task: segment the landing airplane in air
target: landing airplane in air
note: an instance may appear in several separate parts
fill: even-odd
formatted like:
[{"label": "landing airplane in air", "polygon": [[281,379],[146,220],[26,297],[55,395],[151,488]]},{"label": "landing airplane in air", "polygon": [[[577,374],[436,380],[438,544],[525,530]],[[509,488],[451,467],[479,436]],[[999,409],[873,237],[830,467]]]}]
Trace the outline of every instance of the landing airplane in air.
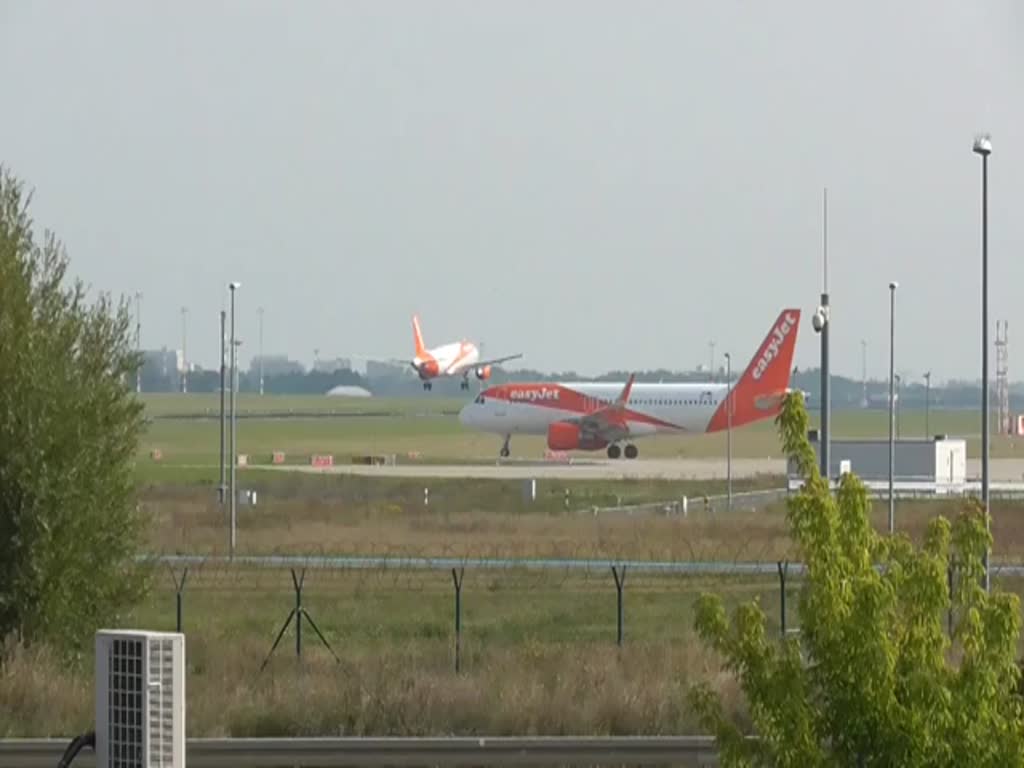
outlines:
[{"label": "landing airplane in air", "polygon": [[638,450],[631,439],[659,433],[706,433],[724,430],[730,425],[728,407],[731,412],[731,426],[737,427],[776,416],[788,391],[800,315],[800,309],[785,309],[780,313],[744,373],[730,390],[728,383],[704,383],[634,384],[634,375],[625,383],[509,383],[486,389],[460,411],[460,422],[472,428],[505,436],[500,455],[509,456],[511,434],[546,435],[548,448],[559,451],[607,449],[608,458],[637,458]]},{"label": "landing airplane in air", "polygon": [[422,381],[424,390],[432,390],[431,380],[440,376],[462,376],[461,389],[465,390],[469,388],[468,376],[472,371],[478,380],[484,381],[490,378],[493,365],[522,357],[522,353],[491,359],[481,360],[479,348],[473,343],[465,340],[430,349],[425,346],[418,317],[414,315],[412,320],[415,349],[415,355],[410,364]]}]

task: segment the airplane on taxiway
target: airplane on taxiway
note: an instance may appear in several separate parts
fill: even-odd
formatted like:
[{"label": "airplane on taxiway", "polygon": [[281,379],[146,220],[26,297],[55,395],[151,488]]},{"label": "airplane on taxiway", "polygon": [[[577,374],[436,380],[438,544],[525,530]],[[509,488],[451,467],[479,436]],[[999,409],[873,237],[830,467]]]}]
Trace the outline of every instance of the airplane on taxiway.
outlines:
[{"label": "airplane on taxiway", "polygon": [[636,458],[639,452],[632,439],[660,433],[711,433],[775,417],[789,386],[800,315],[800,309],[784,309],[773,323],[746,370],[731,389],[729,383],[635,383],[633,374],[626,383],[568,382],[507,383],[485,389],[460,411],[459,419],[467,427],[504,436],[500,456],[509,456],[512,434],[546,435],[548,448],[557,451],[606,449],[609,458]]}]

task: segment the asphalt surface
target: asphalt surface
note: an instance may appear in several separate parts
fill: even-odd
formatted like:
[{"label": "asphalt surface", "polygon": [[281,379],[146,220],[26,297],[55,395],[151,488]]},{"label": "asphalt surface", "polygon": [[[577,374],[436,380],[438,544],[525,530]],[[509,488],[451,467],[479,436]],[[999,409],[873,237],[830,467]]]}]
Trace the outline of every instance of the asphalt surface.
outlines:
[{"label": "asphalt surface", "polygon": [[[372,465],[342,464],[324,468],[308,466],[282,466],[277,469],[288,471],[398,477],[497,479],[704,479],[725,478],[727,469],[725,460],[707,459],[639,459],[633,460],[585,459],[572,462],[506,460],[489,464],[440,465],[422,464]],[[785,471],[785,461],[777,459],[733,459],[733,478],[749,477],[759,474],[782,475]]]},{"label": "asphalt surface", "polygon": [[[587,459],[569,462],[548,461],[506,460],[489,464],[405,464],[372,466],[355,464],[341,464],[325,468],[302,465],[287,465],[274,468],[281,471],[392,477],[435,478],[504,479],[724,479],[728,473],[724,459]],[[787,468],[783,459],[763,459],[737,458],[732,461],[733,478],[747,478],[759,475],[784,475]],[[995,482],[1024,481],[1024,459],[1001,459],[990,460],[991,480]],[[967,472],[969,478],[980,478],[981,464],[979,459],[968,459]]]}]

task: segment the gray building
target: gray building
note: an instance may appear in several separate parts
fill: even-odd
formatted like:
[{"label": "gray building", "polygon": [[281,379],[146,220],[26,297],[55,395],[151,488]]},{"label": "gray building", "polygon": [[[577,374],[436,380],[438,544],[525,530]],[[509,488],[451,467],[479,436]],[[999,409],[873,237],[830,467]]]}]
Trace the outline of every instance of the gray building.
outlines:
[{"label": "gray building", "polygon": [[[894,482],[933,483],[937,486],[961,486],[966,480],[966,443],[964,439],[939,436],[933,439],[907,439],[894,441]],[[889,439],[832,439],[830,445],[830,477],[835,478],[848,471],[853,473],[868,484],[887,482],[889,477]],[[810,435],[816,458],[820,461],[820,443],[815,431]],[[789,461],[788,472],[791,486],[800,480],[797,476],[795,466]]]}]

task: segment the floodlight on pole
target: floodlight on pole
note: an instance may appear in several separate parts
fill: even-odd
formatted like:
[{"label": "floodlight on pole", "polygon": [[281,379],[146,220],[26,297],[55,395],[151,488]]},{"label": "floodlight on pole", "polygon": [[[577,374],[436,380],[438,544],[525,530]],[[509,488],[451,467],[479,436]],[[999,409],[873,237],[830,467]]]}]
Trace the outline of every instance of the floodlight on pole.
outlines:
[{"label": "floodlight on pole", "polygon": [[830,384],[830,359],[829,338],[831,321],[828,282],[828,192],[826,187],[823,191],[823,286],[820,305],[815,315],[814,327],[821,334],[820,369],[821,380],[820,385],[821,396],[820,437],[821,452],[820,461],[820,472],[827,482],[831,483],[831,454],[830,415],[831,407]]},{"label": "floodlight on pole", "polygon": [[[987,134],[976,136],[972,151],[982,157],[982,323],[982,495],[987,529],[990,530],[989,471],[989,370],[988,359],[988,199],[987,166],[988,157],[992,152],[991,137]],[[985,590],[989,592],[990,584],[989,561],[989,550],[987,546],[984,557],[985,575]]]}]

